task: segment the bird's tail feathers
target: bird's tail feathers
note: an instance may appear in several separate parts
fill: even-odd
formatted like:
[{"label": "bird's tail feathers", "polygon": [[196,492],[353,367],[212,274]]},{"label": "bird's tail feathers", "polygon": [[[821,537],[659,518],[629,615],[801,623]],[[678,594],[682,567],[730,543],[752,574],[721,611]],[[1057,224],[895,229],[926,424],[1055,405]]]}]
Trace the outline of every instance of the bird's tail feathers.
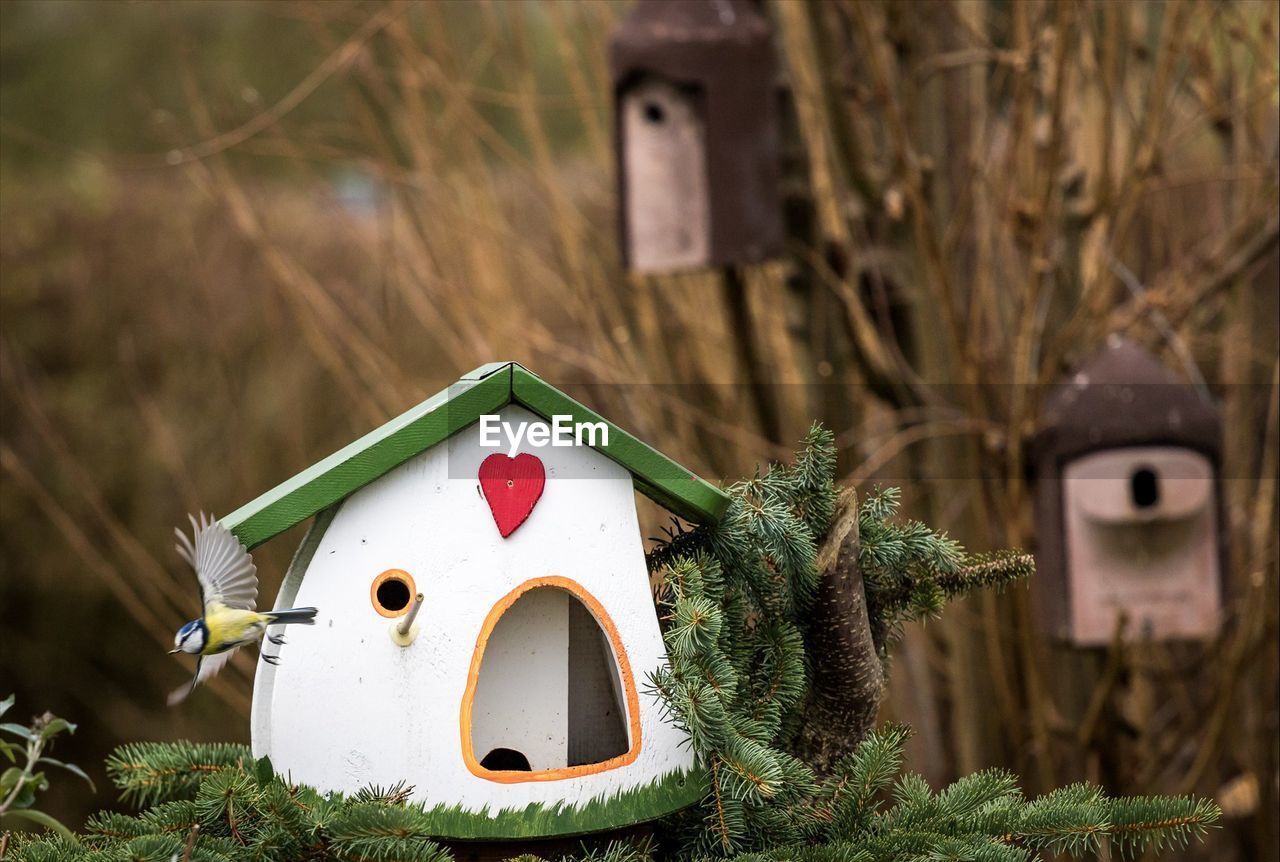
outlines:
[{"label": "bird's tail feathers", "polygon": [[271,624],[299,624],[314,625],[317,611],[314,607],[273,610],[265,613],[271,618]]}]

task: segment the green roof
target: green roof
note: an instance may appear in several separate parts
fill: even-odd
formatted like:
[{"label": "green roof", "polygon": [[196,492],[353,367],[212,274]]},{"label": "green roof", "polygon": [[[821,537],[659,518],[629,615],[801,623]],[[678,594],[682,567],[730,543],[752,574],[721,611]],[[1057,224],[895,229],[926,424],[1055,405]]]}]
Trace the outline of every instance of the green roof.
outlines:
[{"label": "green roof", "polygon": [[609,427],[608,444],[593,447],[631,472],[636,489],[679,516],[696,524],[717,522],[729,500],[725,493],[550,385],[514,361],[486,364],[464,376],[461,380],[222,518],[222,522],[250,550],[341,500],[401,464],[477,421],[481,415],[494,413],[509,404],[519,405],[549,421],[556,415],[567,415],[575,422],[603,422]]}]

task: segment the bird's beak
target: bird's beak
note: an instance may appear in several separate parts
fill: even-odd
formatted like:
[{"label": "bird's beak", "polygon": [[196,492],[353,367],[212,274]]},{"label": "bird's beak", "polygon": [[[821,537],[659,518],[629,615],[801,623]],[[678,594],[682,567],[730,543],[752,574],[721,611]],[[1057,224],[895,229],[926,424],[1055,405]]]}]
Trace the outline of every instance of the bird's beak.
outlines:
[{"label": "bird's beak", "polygon": [[166,654],[172,655],[181,652],[181,650],[176,648],[171,650]]}]

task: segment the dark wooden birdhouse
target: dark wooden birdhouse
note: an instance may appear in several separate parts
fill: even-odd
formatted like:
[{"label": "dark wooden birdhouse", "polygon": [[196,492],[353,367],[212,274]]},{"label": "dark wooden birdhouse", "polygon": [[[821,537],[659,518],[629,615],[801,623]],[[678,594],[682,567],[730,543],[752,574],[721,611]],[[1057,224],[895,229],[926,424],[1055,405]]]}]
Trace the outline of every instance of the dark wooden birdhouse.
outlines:
[{"label": "dark wooden birdhouse", "polygon": [[1146,350],[1118,336],[1111,336],[1106,346],[1048,397],[1032,452],[1035,487],[1038,577],[1034,589],[1039,619],[1052,636],[1079,646],[1103,646],[1113,639],[1122,615],[1128,620],[1127,639],[1208,640],[1216,634],[1222,617],[1225,538],[1220,480],[1222,425],[1220,412],[1199,390],[1179,380]]},{"label": "dark wooden birdhouse", "polygon": [[770,24],[755,0],[637,0],[611,41],[611,65],[614,87],[621,235],[624,262],[632,270],[658,272],[758,262],[780,254],[783,237],[778,185],[777,63]]}]

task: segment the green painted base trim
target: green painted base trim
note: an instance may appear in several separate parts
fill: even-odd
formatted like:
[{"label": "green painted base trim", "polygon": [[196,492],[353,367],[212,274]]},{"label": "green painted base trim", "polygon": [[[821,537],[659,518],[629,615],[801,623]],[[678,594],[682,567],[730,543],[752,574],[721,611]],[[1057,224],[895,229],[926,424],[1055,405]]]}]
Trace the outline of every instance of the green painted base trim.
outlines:
[{"label": "green painted base trim", "polygon": [[615,829],[654,820],[694,804],[705,795],[707,787],[705,771],[696,769],[670,773],[645,786],[623,791],[611,797],[597,797],[578,807],[533,805],[520,809],[504,809],[491,813],[486,809],[477,812],[454,806],[423,807],[424,812],[430,819],[429,833],[437,837],[456,840],[507,840],[566,837]]},{"label": "green painted base trim", "polygon": [[413,457],[438,444],[477,421],[481,415],[494,413],[513,402],[550,421],[554,415],[568,415],[576,422],[603,422],[609,429],[609,445],[595,448],[631,472],[637,490],[686,520],[701,524],[718,522],[729,502],[727,494],[558,390],[518,364],[509,362],[487,364],[466,375],[458,382],[221,519],[249,550],[338,502]]}]

